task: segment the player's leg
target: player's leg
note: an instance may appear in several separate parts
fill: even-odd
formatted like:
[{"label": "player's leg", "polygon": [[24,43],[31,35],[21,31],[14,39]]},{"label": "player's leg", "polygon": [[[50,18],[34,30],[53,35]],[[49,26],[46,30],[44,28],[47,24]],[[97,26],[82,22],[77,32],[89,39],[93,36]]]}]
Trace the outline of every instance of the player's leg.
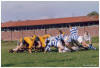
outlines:
[{"label": "player's leg", "polygon": [[92,41],[90,39],[89,41],[89,48],[95,50],[97,49],[92,45]]},{"label": "player's leg", "polygon": [[64,52],[71,52],[71,50],[65,46],[64,47],[63,53]]},{"label": "player's leg", "polygon": [[73,51],[72,46],[73,46],[72,42],[65,42],[65,46],[72,51]]},{"label": "player's leg", "polygon": [[57,44],[59,54],[60,53],[62,53],[64,49],[64,47],[61,42],[62,41],[58,41]]},{"label": "player's leg", "polygon": [[66,41],[66,39],[64,40],[65,44],[66,47],[72,50],[71,48],[72,46],[71,41],[72,43],[71,38],[71,37],[70,35]]},{"label": "player's leg", "polygon": [[38,45],[38,46],[36,47],[41,48],[41,46],[42,46],[40,41],[37,41]]},{"label": "player's leg", "polygon": [[64,46],[60,43],[59,42],[58,49],[59,53],[66,52],[70,52],[71,50],[65,46]]},{"label": "player's leg", "polygon": [[96,50],[96,48],[89,44],[87,44],[84,40],[82,43],[83,47],[90,49]]},{"label": "player's leg", "polygon": [[20,44],[16,46],[17,47],[12,50],[15,52],[17,51],[22,47],[23,43],[23,42],[17,42]]},{"label": "player's leg", "polygon": [[93,49],[97,49],[95,48],[90,44],[87,44],[85,40],[84,40],[82,36],[79,36],[78,41],[78,42],[82,45],[78,46],[86,49],[90,49],[88,48]]}]

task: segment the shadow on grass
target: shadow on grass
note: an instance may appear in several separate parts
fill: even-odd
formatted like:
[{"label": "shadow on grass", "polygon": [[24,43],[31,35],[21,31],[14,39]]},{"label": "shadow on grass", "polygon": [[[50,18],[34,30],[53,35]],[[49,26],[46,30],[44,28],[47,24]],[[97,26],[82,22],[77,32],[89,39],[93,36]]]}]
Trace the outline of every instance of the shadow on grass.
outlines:
[{"label": "shadow on grass", "polygon": [[9,67],[15,65],[13,64],[2,64],[1,67]]},{"label": "shadow on grass", "polygon": [[16,67],[14,66],[18,67],[20,67],[16,65],[22,64],[26,65],[27,64],[33,64],[33,62],[22,62],[24,63],[20,63],[12,64],[2,64],[1,67],[14,67],[12,66]]}]

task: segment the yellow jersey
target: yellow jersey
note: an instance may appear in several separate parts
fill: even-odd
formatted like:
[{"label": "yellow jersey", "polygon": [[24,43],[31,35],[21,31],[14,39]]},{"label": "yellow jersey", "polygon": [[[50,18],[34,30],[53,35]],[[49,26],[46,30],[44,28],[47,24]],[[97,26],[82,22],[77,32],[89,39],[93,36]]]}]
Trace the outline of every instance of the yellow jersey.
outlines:
[{"label": "yellow jersey", "polygon": [[47,35],[39,36],[39,37],[41,44],[42,42],[42,47],[46,47],[45,40],[51,36],[49,34],[45,34]]},{"label": "yellow jersey", "polygon": [[34,43],[34,41],[36,37],[35,35],[32,37],[25,37],[20,39],[20,41],[21,43],[23,39],[27,44],[29,44],[28,48],[32,48],[32,47]]}]

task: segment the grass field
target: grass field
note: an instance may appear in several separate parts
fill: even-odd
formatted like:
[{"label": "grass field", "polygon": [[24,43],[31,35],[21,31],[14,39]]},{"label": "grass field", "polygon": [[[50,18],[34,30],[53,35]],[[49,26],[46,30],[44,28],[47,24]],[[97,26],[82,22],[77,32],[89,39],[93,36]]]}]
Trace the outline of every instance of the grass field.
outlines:
[{"label": "grass field", "polygon": [[2,60],[1,58],[1,66],[4,67],[88,67],[86,66],[94,67],[98,67],[99,65],[99,41],[98,37],[94,37],[96,38],[93,38],[93,45],[98,49],[96,50],[79,51],[75,52],[63,53],[59,53],[55,52],[55,51],[44,54],[43,52],[38,53],[34,53],[30,54],[28,52],[20,53],[14,53],[12,54],[13,53],[8,53],[8,49],[14,48],[16,46],[16,42],[15,41],[11,42],[6,42],[2,41],[1,56]]}]

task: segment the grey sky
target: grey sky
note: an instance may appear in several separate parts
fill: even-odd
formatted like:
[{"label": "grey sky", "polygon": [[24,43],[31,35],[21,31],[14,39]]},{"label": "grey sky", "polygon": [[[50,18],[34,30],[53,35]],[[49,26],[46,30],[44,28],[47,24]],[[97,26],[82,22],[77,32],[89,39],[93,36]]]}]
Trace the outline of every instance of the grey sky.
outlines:
[{"label": "grey sky", "polygon": [[27,2],[26,0],[26,2],[24,1],[20,2],[22,1],[17,2],[19,1],[13,1],[15,2],[11,1],[7,2],[8,1],[3,1],[1,5],[2,12],[1,10],[2,18],[2,22],[10,21],[25,20],[32,20],[41,19],[56,18],[68,17],[77,16],[84,16],[88,14],[90,12],[95,11],[99,12],[99,4],[98,0],[97,2],[92,1],[94,2],[87,1],[85,2],[86,1],[82,2],[83,1],[79,2],[74,2],[64,1],[66,2],[62,1],[63,2],[59,1],[61,2],[55,1],[56,2],[52,1],[54,2],[50,1],[45,2],[41,1],[43,2],[39,1],[41,2],[37,1],[39,2],[34,1],[30,2],[32,1]]}]

